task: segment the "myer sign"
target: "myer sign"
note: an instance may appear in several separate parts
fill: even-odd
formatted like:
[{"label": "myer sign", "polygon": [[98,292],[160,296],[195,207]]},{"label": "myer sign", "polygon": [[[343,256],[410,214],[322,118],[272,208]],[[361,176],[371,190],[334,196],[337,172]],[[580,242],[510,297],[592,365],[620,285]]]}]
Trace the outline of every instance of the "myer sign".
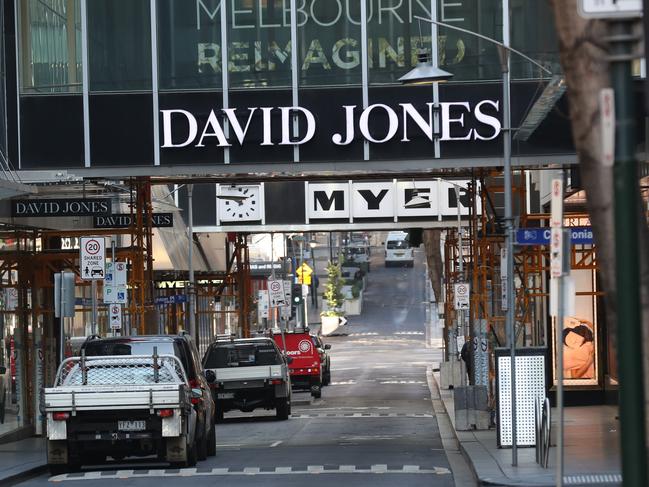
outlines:
[{"label": "myer sign", "polygon": [[[437,108],[432,102],[419,109],[410,103],[400,103],[397,108],[382,104],[371,105],[364,109],[355,105],[342,106],[345,123],[341,130],[330,135],[331,143],[340,146],[350,145],[355,139],[358,131],[365,140],[379,145],[396,139],[406,144],[415,132],[409,131],[410,127],[421,133],[431,141],[438,137],[441,141],[486,141],[494,139],[501,133],[502,125],[497,116],[499,109],[499,101],[484,99],[475,104],[468,102],[441,102]],[[206,120],[201,121],[192,113],[183,109],[169,109],[161,110],[163,130],[162,148],[171,149],[191,146],[199,148],[209,146],[228,147],[235,143],[244,146],[252,122],[257,118],[261,120],[263,129],[261,146],[286,145],[302,145],[312,140],[318,130],[316,118],[310,110],[302,107],[252,107],[245,110],[230,108],[210,111]],[[370,130],[374,117],[388,122],[382,130]],[[299,117],[301,134],[294,138],[292,123],[294,116]],[[434,131],[434,114],[437,109],[440,115],[440,134]],[[280,127],[274,127],[271,121],[276,113],[280,115],[281,121]],[[234,135],[226,138],[225,121]],[[280,128],[279,140],[274,131]]]}]

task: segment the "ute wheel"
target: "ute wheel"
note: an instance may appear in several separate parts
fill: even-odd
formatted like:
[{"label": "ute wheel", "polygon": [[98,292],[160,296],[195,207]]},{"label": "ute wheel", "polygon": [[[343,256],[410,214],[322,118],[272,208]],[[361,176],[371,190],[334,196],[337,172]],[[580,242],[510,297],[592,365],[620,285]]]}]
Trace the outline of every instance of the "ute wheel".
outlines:
[{"label": "ute wheel", "polygon": [[318,384],[311,386],[311,393],[312,397],[316,398],[316,399],[321,397],[321,386]]},{"label": "ute wheel", "polygon": [[216,445],[215,426],[213,421],[212,424],[208,434],[207,445],[207,452],[208,456],[215,456],[216,454]]},{"label": "ute wheel", "polygon": [[276,409],[276,416],[278,420],[287,420],[289,416],[290,412],[290,404],[287,399],[277,404]]},{"label": "ute wheel", "polygon": [[331,380],[331,373],[328,369],[323,375],[323,379],[322,384],[323,386],[327,386],[330,384]]}]

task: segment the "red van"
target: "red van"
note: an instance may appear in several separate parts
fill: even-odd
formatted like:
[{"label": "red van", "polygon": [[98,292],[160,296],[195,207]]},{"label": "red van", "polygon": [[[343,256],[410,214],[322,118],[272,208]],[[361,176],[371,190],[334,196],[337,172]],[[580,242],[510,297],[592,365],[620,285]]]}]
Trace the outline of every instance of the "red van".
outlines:
[{"label": "red van", "polygon": [[321,398],[321,391],[323,374],[320,356],[316,340],[309,332],[286,332],[283,336],[279,333],[272,335],[279,349],[286,352],[287,356],[292,358],[289,367],[291,382],[294,389],[305,389],[310,390],[311,394],[314,398]]}]

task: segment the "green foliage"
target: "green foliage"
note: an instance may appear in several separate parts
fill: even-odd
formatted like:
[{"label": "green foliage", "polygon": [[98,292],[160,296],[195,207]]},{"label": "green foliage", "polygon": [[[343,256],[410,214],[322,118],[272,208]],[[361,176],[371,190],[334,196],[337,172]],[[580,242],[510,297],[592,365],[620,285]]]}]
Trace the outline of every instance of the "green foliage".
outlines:
[{"label": "green foliage", "polygon": [[358,280],[353,283],[353,285],[351,290],[352,292],[352,296],[354,299],[358,299],[360,295],[360,293],[363,288],[363,282],[362,280]]},{"label": "green foliage", "polygon": [[341,276],[341,268],[339,264],[331,262],[329,262],[326,269],[328,280],[325,286],[323,296],[328,305],[329,311],[323,312],[322,316],[338,316],[342,315],[341,311],[344,301],[344,297],[342,293],[342,287],[344,282]]}]

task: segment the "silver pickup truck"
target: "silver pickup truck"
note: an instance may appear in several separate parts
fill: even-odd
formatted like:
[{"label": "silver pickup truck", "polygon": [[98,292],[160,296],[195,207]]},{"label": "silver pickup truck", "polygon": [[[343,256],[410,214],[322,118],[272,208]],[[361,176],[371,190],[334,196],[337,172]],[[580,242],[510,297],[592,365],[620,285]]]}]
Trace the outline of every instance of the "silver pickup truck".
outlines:
[{"label": "silver pickup truck", "polygon": [[119,460],[127,456],[140,456],[157,455],[159,459],[180,466],[192,466],[196,464],[196,446],[195,441],[196,413],[191,403],[192,396],[202,392],[190,388],[186,374],[178,358],[171,355],[158,355],[155,351],[152,356],[100,356],[67,358],[59,367],[54,386],[44,391],[44,409],[47,419],[47,451],[49,467],[53,474],[76,469],[83,463],[95,464],[105,460],[108,455]]},{"label": "silver pickup truck", "polygon": [[211,344],[204,357],[203,364],[206,378],[210,384],[215,402],[217,420],[222,422],[224,413],[230,410],[239,410],[243,412],[250,412],[257,408],[275,409],[277,418],[281,420],[288,419],[291,409],[291,386],[287,363],[287,359],[283,356],[273,340],[269,338],[255,338],[251,339],[242,339],[220,340]]}]

